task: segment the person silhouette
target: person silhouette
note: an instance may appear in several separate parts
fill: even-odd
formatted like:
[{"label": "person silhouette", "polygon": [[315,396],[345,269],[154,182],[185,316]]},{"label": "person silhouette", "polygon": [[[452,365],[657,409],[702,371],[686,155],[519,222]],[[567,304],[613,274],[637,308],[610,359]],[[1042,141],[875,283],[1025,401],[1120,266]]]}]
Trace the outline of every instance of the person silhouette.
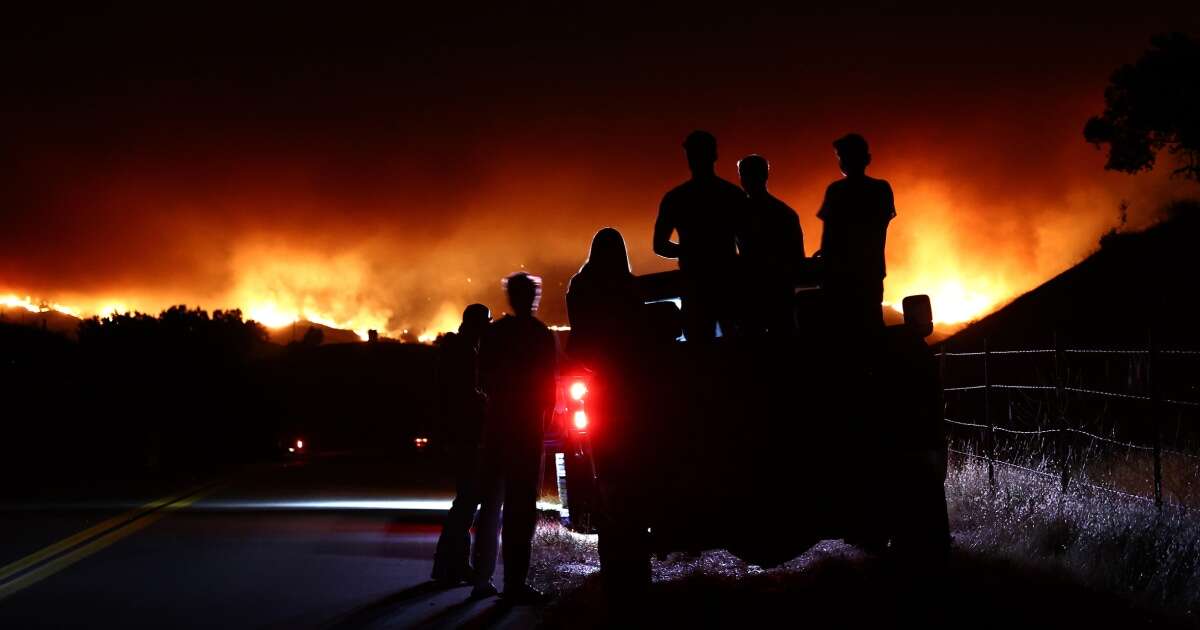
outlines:
[{"label": "person silhouette", "polygon": [[598,369],[612,361],[614,354],[621,355],[636,350],[642,304],[637,293],[625,242],[619,231],[605,226],[594,235],[587,260],[570,280],[566,296],[568,317],[571,327],[567,350],[569,355],[591,369]]},{"label": "person silhouette", "polygon": [[[683,144],[692,178],[667,193],[661,202],[653,233],[653,251],[660,256],[677,260],[684,279],[682,302],[685,336],[693,342],[713,339],[718,322],[724,335],[734,332],[733,313],[735,302],[732,297],[733,273],[737,255],[735,234],[737,219],[746,196],[740,188],[716,175],[717,144],[713,134],[697,130],[688,135]],[[678,234],[678,242],[670,241],[673,232]]]},{"label": "person silhouette", "polygon": [[883,282],[886,275],[885,258],[886,235],[889,224],[896,214],[892,189],[887,181],[867,176],[865,172],[872,159],[867,142],[860,134],[851,133],[836,140],[833,144],[844,178],[829,184],[817,217],[824,221],[819,256],[823,265],[822,286],[832,323],[839,331],[850,333],[875,333],[883,328],[882,310]]},{"label": "person silhouette", "polygon": [[470,529],[480,502],[479,481],[479,450],[486,398],[478,387],[478,355],[479,343],[491,320],[490,310],[484,304],[471,304],[464,310],[458,332],[448,334],[440,341],[436,367],[439,404],[436,443],[446,445],[455,481],[455,498],[445,519],[435,552],[432,579],[448,587],[472,581],[473,573],[469,562],[470,544]]},{"label": "person silhouette", "polygon": [[737,164],[741,183],[747,197],[737,236],[738,248],[752,293],[746,301],[748,305],[746,325],[750,332],[786,335],[791,333],[795,326],[794,307],[794,279],[799,264],[804,258],[803,234],[796,211],[767,191],[769,163],[763,156],[753,154],[740,159]]},{"label": "person silhouette", "polygon": [[645,360],[650,353],[649,323],[635,284],[623,236],[615,228],[607,227],[595,233],[587,260],[570,282],[567,294],[568,315],[571,327],[567,354],[592,371],[593,383],[599,382],[607,394],[588,400],[589,412],[606,419],[604,431],[588,434],[594,462],[605,473],[596,483],[604,502],[606,518],[597,523],[601,536],[599,549],[604,565],[602,580],[606,593],[619,596],[650,582],[649,554],[636,551],[646,548],[646,527],[637,516],[645,511],[645,483],[638,473],[640,464],[653,460],[652,445],[660,444],[646,433],[653,416],[648,404],[660,395],[654,384],[661,375],[652,372],[662,364]]},{"label": "person silhouette", "polygon": [[544,596],[526,583],[536,519],[536,505],[545,419],[553,410],[556,400],[556,348],[553,333],[533,315],[537,310],[541,281],[535,276],[519,272],[506,277],[504,284],[513,312],[490,325],[480,344],[480,381],[487,398],[487,410],[484,422],[481,457],[482,502],[476,536],[473,598],[487,597],[497,592],[491,581],[496,565],[501,513],[503,507],[503,527],[504,599],[515,604],[539,602]]}]

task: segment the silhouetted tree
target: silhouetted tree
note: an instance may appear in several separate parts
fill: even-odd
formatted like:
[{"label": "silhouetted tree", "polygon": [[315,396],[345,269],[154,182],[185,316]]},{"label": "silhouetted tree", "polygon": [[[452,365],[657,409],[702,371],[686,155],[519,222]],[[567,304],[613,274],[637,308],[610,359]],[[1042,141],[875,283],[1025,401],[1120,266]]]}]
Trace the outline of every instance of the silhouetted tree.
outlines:
[{"label": "silhouetted tree", "polygon": [[1133,173],[1154,168],[1157,154],[1164,149],[1182,163],[1173,173],[1200,182],[1200,43],[1182,33],[1154,36],[1149,50],[1135,63],[1121,67],[1113,74],[1105,95],[1106,106],[1103,115],[1090,118],[1083,129],[1087,142],[1110,147],[1105,169]]}]

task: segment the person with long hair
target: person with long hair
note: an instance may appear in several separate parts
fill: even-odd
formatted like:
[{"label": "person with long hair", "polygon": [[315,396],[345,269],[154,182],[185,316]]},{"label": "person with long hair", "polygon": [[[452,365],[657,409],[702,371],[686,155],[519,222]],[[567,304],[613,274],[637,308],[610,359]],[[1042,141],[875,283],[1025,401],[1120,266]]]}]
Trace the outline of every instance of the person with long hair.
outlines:
[{"label": "person with long hair", "polygon": [[623,236],[615,228],[605,227],[594,236],[588,258],[571,281],[567,293],[568,315],[571,325],[567,354],[590,370],[596,397],[589,399],[589,410],[601,420],[588,430],[597,469],[606,471],[599,487],[607,517],[601,521],[600,553],[605,567],[602,577],[607,592],[618,597],[649,582],[650,570],[645,543],[645,526],[640,517],[644,510],[644,495],[636,475],[637,463],[644,460],[651,445],[646,433],[646,404],[654,395],[652,382],[644,355],[653,353]]},{"label": "person with long hair", "polygon": [[611,227],[605,227],[598,231],[593,238],[587,259],[570,282],[566,297],[571,330],[567,354],[592,369],[596,369],[614,352],[624,353],[635,345],[639,336],[638,310],[640,306],[625,242],[619,231]]}]

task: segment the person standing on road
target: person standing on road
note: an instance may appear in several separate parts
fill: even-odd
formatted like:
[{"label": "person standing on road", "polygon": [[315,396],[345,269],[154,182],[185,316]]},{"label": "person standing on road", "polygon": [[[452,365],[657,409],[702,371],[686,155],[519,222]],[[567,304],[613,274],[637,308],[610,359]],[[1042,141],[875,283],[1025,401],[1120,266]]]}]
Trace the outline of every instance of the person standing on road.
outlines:
[{"label": "person standing on road", "polygon": [[885,260],[886,233],[890,222],[896,215],[892,189],[887,181],[866,176],[865,171],[872,159],[867,142],[860,134],[849,134],[833,142],[843,178],[829,185],[817,216],[824,222],[819,255],[823,263],[822,288],[830,310],[831,322],[839,329],[849,333],[875,333],[883,330],[882,308],[883,282],[886,275]]},{"label": "person standing on road", "polygon": [[456,494],[443,526],[435,552],[432,579],[448,587],[474,581],[469,559],[470,547],[470,529],[480,502],[479,479],[479,450],[486,398],[480,390],[478,380],[478,354],[480,341],[491,320],[490,310],[484,304],[471,304],[465,310],[457,333],[450,333],[441,340],[437,361],[437,384],[439,396],[439,414],[435,444],[445,444],[454,475]]},{"label": "person standing on road", "polygon": [[654,390],[657,377],[648,366],[661,364],[646,359],[652,351],[644,305],[637,292],[624,238],[615,228],[607,227],[595,233],[587,260],[570,282],[566,298],[571,329],[567,354],[592,371],[592,377],[608,395],[589,401],[589,409],[606,419],[604,431],[589,434],[595,466],[605,472],[597,487],[603,500],[605,518],[599,520],[599,551],[603,566],[602,583],[609,596],[624,601],[650,583],[649,551],[644,520],[647,481],[638,475],[639,467],[652,460],[651,445],[659,443],[649,432],[647,404],[658,396]]},{"label": "person standing on road", "polygon": [[[666,193],[661,202],[653,233],[653,248],[655,253],[665,258],[678,259],[685,285],[682,300],[685,335],[689,341],[707,341],[714,337],[716,324],[720,324],[723,336],[734,332],[734,268],[737,262],[735,235],[736,223],[746,196],[740,188],[716,175],[717,144],[714,136],[704,131],[692,131],[683,144],[692,178]],[[678,233],[678,242],[670,240],[672,233]]]},{"label": "person standing on road", "polygon": [[484,424],[481,475],[483,499],[476,536],[474,598],[486,597],[497,593],[491,579],[495,569],[502,506],[503,510],[503,530],[504,598],[513,604],[536,603],[544,596],[526,583],[536,519],[536,505],[545,419],[553,410],[556,400],[556,348],[553,334],[535,315],[540,294],[540,278],[519,271],[505,279],[505,287],[513,312],[490,325],[480,344],[480,380],[487,398],[487,411]]},{"label": "person standing on road", "polygon": [[803,235],[797,214],[792,208],[768,192],[769,163],[763,156],[748,155],[737,162],[741,184],[747,197],[737,237],[738,249],[744,263],[743,270],[748,276],[748,285],[752,293],[746,301],[748,308],[746,320],[748,332],[789,336],[795,327],[794,306],[794,282],[797,269],[804,256]]}]

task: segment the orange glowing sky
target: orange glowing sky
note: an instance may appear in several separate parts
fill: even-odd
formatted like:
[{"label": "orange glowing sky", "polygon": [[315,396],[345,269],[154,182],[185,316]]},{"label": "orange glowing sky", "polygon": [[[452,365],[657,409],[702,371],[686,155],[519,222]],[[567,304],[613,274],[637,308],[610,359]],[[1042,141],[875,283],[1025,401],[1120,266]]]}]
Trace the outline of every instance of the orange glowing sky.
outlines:
[{"label": "orange glowing sky", "polygon": [[886,301],[921,292],[932,294],[936,319],[955,323],[976,317],[1082,259],[1119,220],[1121,200],[1127,201],[1130,227],[1147,224],[1165,199],[1197,193],[1196,186],[1155,173],[1133,177],[1103,172],[1103,154],[1082,141],[1082,123],[1102,108],[1103,89],[1113,68],[1136,58],[1154,33],[1170,29],[1198,32],[1200,20],[1188,3],[1166,4],[1107,14],[1064,8],[1055,14],[948,16],[934,5],[916,16],[851,8],[846,15],[784,15],[763,5],[753,13],[735,13],[736,7],[624,10],[615,6],[590,15],[505,8],[449,13],[433,8],[384,16],[255,12],[173,15],[170,8],[127,12],[96,9],[81,15],[30,14],[4,25],[0,184],[0,295],[9,305],[55,303],[85,315],[130,309],[154,311],[179,302],[211,309],[236,307],[269,325],[301,318],[359,331],[430,333],[454,328],[464,304],[479,300],[503,311],[498,278],[520,268],[545,277],[544,320],[565,324],[563,291],[596,229],[609,224],[623,230],[637,273],[670,268],[649,251],[651,229],[660,195],[687,177],[679,142],[693,127],[711,130],[720,140],[719,174],[733,180],[735,158],[756,151],[772,161],[771,189],[799,212],[810,254],[819,242],[818,207],[825,184],[838,176],[829,142],[843,132],[860,131],[873,143],[873,175],[892,181],[899,215],[889,232]]}]

